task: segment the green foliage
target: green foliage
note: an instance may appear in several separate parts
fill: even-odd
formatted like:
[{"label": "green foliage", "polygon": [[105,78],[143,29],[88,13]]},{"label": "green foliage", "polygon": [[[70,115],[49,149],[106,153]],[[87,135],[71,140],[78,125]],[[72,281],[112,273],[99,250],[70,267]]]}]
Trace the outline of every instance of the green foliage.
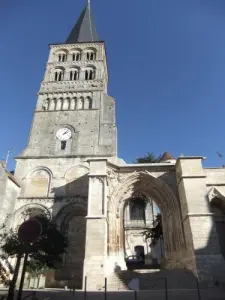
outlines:
[{"label": "green foliage", "polygon": [[[6,286],[7,288],[10,284],[10,278],[14,271],[14,269],[9,260],[9,258],[7,254],[4,250],[3,247],[5,246],[5,242],[8,238],[9,234],[6,229],[6,225],[8,218],[8,216],[7,216],[2,226],[0,226],[0,241],[1,245],[0,260],[0,284],[2,284]],[[18,246],[14,245],[13,248],[15,248]],[[11,251],[11,249],[8,250]]]},{"label": "green foliage", "polygon": [[[66,236],[61,233],[56,225],[43,217],[35,217],[41,223],[42,227],[42,233],[38,240],[32,244],[29,245],[29,256],[28,267],[27,271],[38,275],[43,274],[48,268],[55,269],[59,267],[62,262],[62,254],[66,252],[66,248],[68,247],[68,240]],[[17,231],[10,230],[7,234],[2,235],[2,242],[3,240],[2,249],[4,257],[12,258],[16,257],[20,253],[25,253],[27,246],[19,241]],[[0,262],[0,278],[6,285],[7,281],[4,270],[2,265]],[[14,271],[12,267],[10,273]]]},{"label": "green foliage", "polygon": [[147,152],[145,155],[145,156],[137,158],[136,161],[136,163],[156,163],[160,162],[160,161],[162,157],[162,155],[156,156],[155,155],[153,152]]},{"label": "green foliage", "polygon": [[27,269],[27,273],[29,273],[30,278],[36,278],[40,276],[41,275],[45,275],[50,268],[46,267],[41,261],[33,260],[29,260],[28,262]]},{"label": "green foliage", "polygon": [[145,231],[144,234],[146,240],[149,239],[151,240],[151,245],[155,245],[160,237],[163,235],[162,224],[162,219],[161,214],[158,214],[156,217],[156,218],[153,223],[153,227]]},{"label": "green foliage", "polygon": [[2,255],[1,254],[0,261],[0,283],[6,285],[4,286],[8,287],[10,283],[10,275],[12,275],[14,271],[13,267],[12,266],[8,260],[6,256]]}]

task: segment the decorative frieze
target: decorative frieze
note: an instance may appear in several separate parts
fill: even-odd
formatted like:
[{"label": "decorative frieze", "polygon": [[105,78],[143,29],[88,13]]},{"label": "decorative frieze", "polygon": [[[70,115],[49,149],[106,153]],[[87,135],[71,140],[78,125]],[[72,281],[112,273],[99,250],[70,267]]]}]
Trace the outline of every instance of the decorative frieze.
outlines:
[{"label": "decorative frieze", "polygon": [[73,90],[75,91],[84,90],[91,90],[89,91],[96,90],[103,90],[104,88],[104,81],[100,80],[83,81],[79,80],[80,81],[62,81],[56,82],[50,81],[46,82],[42,82],[40,90],[40,93],[47,92],[54,92],[61,91],[65,92]]},{"label": "decorative frieze", "polygon": [[78,196],[70,197],[28,197],[19,197],[17,198],[19,202],[24,203],[31,203],[35,202],[48,203],[65,202],[70,203],[86,203],[88,199],[87,198],[86,196],[76,195]]}]

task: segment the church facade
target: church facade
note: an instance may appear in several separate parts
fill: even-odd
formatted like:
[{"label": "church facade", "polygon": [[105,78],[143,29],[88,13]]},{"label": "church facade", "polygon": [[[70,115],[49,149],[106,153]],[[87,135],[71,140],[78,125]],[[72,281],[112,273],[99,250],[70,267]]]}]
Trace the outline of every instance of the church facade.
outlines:
[{"label": "church facade", "polygon": [[[108,76],[105,43],[99,39],[91,13],[89,3],[84,9],[65,43],[50,45],[49,55],[43,81],[41,83],[27,146],[16,159],[16,170],[13,178],[1,165],[0,172],[0,182],[5,186],[1,178],[6,178],[16,186],[14,194],[7,193],[7,189],[0,189],[2,212],[6,215],[9,211],[12,215],[11,226],[16,227],[23,221],[27,211],[32,218],[40,214],[56,222],[62,230],[68,232],[69,244],[67,252],[64,256],[62,268],[46,281],[48,286],[69,286],[73,283],[78,288],[82,288],[86,276],[89,289],[98,290],[103,286],[105,277],[114,278],[118,272],[126,272],[130,265],[147,266],[151,269],[185,269],[204,282],[225,281],[225,241],[223,237],[225,228],[225,168],[202,168],[203,157],[198,156],[173,158],[169,153],[165,153],[160,163],[140,164],[127,164],[117,157],[117,131],[115,115],[115,100],[107,94]],[[162,232],[156,242],[152,243],[153,237],[148,234],[161,217]]]}]

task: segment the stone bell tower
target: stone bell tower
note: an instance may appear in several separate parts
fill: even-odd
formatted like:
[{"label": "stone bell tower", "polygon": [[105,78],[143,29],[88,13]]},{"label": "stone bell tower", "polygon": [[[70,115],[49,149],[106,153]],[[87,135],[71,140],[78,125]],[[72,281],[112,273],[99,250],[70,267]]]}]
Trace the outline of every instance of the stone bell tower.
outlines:
[{"label": "stone bell tower", "polygon": [[86,5],[65,43],[61,44],[54,44],[50,45],[50,50],[45,73],[38,95],[38,99],[28,144],[27,148],[23,151],[20,157],[58,157],[77,156],[99,156],[108,157],[117,155],[115,115],[115,111],[114,100],[107,95],[108,75],[104,42],[99,40],[96,29],[90,10],[90,2]]},{"label": "stone bell tower", "polygon": [[[97,168],[101,168],[101,160],[117,161],[117,132],[115,120],[115,102],[113,98],[107,95],[108,75],[105,46],[104,42],[99,39],[91,13],[89,0],[64,44],[51,44],[44,77],[39,90],[37,102],[27,146],[16,159],[17,163],[15,175],[21,186],[21,192],[16,202],[14,218],[14,226],[23,221],[22,217],[26,211],[44,215],[55,220],[60,227],[68,232],[69,240],[69,248],[65,257],[63,267],[56,278],[62,285],[74,279],[74,272],[76,275],[76,287],[81,288],[85,261],[89,261],[85,255],[86,244],[92,240],[86,237],[92,225],[87,216],[91,206],[88,197],[91,188],[90,179],[91,160],[99,161]],[[53,287],[55,283],[51,283]]]}]

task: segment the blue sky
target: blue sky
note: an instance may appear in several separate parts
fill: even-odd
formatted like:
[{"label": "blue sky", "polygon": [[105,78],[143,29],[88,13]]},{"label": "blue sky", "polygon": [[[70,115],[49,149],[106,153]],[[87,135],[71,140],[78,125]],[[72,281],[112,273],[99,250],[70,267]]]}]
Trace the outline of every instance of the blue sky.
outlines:
[{"label": "blue sky", "polygon": [[[92,6],[98,32],[102,40],[106,40],[110,77],[109,94],[116,99],[118,134],[118,144],[119,156],[130,162],[149,151],[159,154],[169,150],[176,158],[179,154],[207,156],[206,166],[218,166],[225,162],[225,56],[225,0],[92,0]],[[48,44],[64,42],[84,5],[85,0],[19,0],[0,0],[0,80],[1,110],[0,125],[1,131],[0,158],[4,158],[8,149],[12,150],[13,157],[19,154],[25,146],[28,138],[37,93],[43,76],[48,53]],[[224,154],[224,159],[218,159],[217,150]],[[8,168],[13,168],[14,163],[11,156]]]}]

